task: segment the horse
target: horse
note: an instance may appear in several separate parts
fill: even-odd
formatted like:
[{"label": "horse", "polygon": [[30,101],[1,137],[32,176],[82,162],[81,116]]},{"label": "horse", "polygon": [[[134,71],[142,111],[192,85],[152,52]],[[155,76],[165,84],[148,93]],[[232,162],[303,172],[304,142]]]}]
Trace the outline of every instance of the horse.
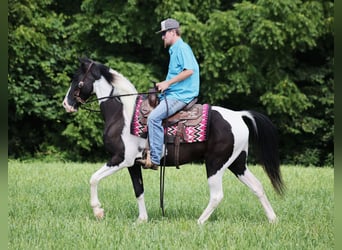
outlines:
[{"label": "horse", "polygon": [[[184,143],[180,144],[179,165],[201,161],[205,163],[206,172],[209,189],[209,203],[196,222],[202,225],[208,220],[223,198],[222,178],[227,168],[257,196],[270,223],[278,222],[277,217],[267,197],[262,184],[252,173],[247,166],[249,139],[256,145],[260,163],[269,178],[276,193],[282,196],[285,190],[285,186],[281,175],[278,148],[277,130],[275,126],[267,116],[255,111],[249,110],[235,111],[219,106],[212,106],[210,113],[208,139],[202,142]],[[79,67],[73,76],[71,84],[62,103],[67,112],[77,112],[78,108],[88,100],[91,95],[96,95],[104,121],[103,143],[106,149],[112,157],[90,177],[90,203],[94,216],[98,219],[104,219],[104,212],[98,197],[98,185],[101,180],[123,169],[128,168],[138,206],[139,213],[137,222],[148,222],[147,210],[145,205],[142,166],[136,160],[143,158],[143,152],[147,145],[147,139],[131,134],[130,127],[135,107],[135,103],[137,96],[141,95],[127,78],[115,70],[99,62],[86,58],[81,58]],[[170,167],[175,166],[174,154],[175,155],[173,144],[165,144],[167,155],[163,155],[165,166]]]}]

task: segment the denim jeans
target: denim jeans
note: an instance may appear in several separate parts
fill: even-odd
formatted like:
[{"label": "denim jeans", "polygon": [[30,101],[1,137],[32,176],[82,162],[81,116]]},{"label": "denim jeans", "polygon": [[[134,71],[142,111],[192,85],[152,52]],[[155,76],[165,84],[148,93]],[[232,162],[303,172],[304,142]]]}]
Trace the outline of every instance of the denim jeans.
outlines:
[{"label": "denim jeans", "polygon": [[[162,125],[162,120],[174,114],[181,109],[186,106],[186,103],[175,99],[167,99],[167,104],[164,98],[150,114],[149,113],[148,120],[148,133],[150,149],[151,159],[152,163],[159,165],[162,154],[163,145],[164,143],[164,129]],[[168,112],[166,111],[168,106]]]}]

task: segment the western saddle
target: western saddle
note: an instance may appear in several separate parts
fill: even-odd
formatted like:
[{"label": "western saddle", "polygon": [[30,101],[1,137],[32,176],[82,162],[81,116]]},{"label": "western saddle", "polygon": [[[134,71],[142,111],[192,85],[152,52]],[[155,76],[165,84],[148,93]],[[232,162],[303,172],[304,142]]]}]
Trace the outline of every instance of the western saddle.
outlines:
[{"label": "western saddle", "polygon": [[[166,143],[170,144],[174,144],[175,160],[175,164],[176,168],[179,168],[179,151],[180,143],[186,142],[186,132],[185,128],[188,126],[195,126],[199,124],[202,120],[202,111],[203,105],[199,104],[196,104],[199,99],[195,98],[190,102],[184,108],[168,118],[163,121],[163,126],[168,127],[177,124],[176,128],[177,127],[175,135],[168,134],[167,137]],[[147,126],[147,120],[148,116],[153,109],[158,105],[158,101],[157,94],[155,89],[150,89],[147,98],[142,101],[140,109],[140,122],[145,126]],[[149,146],[147,141],[147,147],[146,154],[148,151]]]}]

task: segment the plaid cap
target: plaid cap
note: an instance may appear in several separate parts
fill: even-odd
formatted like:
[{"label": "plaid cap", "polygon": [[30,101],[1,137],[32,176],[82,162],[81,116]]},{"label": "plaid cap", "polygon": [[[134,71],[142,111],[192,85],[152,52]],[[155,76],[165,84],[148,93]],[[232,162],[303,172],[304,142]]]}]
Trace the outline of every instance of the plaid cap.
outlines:
[{"label": "plaid cap", "polygon": [[167,30],[179,28],[179,23],[178,21],[174,19],[169,18],[167,19],[162,21],[161,24],[161,30],[156,32],[157,33],[159,33]]}]

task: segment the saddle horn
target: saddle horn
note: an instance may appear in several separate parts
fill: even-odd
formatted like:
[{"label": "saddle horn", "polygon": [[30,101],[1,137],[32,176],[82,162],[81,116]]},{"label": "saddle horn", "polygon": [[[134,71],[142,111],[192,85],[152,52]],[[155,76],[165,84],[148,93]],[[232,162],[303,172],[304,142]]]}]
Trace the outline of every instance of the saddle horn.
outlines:
[{"label": "saddle horn", "polygon": [[158,100],[157,95],[158,89],[157,91],[156,84],[157,82],[153,80],[152,79],[153,87],[154,88],[150,88],[148,91],[148,101],[150,106],[154,108],[158,105]]}]

